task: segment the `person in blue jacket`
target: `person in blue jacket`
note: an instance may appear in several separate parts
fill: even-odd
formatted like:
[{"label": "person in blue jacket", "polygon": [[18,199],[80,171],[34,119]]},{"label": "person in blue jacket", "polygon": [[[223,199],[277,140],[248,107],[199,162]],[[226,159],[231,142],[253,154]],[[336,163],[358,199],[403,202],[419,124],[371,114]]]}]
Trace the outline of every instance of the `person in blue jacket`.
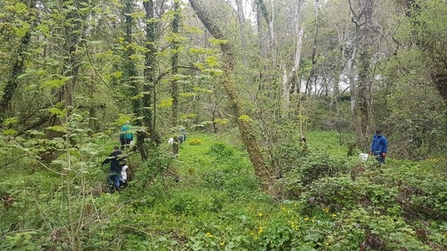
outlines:
[{"label": "person in blue jacket", "polygon": [[133,133],[131,132],[131,128],[130,123],[128,120],[121,128],[120,132],[120,136],[121,150],[125,150],[123,149],[127,146],[128,148],[130,144],[133,139]]},{"label": "person in blue jacket", "polygon": [[387,139],[382,135],[382,131],[381,130],[377,130],[373,137],[373,139],[371,145],[370,154],[376,156],[377,160],[378,158],[379,163],[384,164],[385,162],[385,158],[387,154],[387,150],[388,144]]}]

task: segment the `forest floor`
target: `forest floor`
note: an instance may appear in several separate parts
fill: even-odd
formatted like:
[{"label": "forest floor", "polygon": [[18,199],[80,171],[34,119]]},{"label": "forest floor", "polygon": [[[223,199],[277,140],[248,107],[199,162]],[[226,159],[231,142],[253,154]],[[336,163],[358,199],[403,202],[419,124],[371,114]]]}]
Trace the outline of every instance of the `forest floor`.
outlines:
[{"label": "forest floor", "polygon": [[163,143],[158,154],[146,162],[140,162],[135,154],[130,157],[133,179],[127,188],[118,193],[98,193],[94,188],[104,180],[104,170],[95,166],[67,178],[44,169],[28,172],[18,169],[7,169],[8,176],[0,182],[1,191],[14,198],[14,202],[0,209],[2,215],[0,245],[1,250],[447,250],[447,199],[444,161],[435,159],[416,162],[387,158],[387,164],[379,166],[376,160],[359,161],[358,155],[346,157],[347,147],[338,145],[340,135],[333,132],[314,132],[307,135],[309,147],[304,152],[302,146],[281,146],[277,153],[282,159],[282,178],[276,180],[275,194],[267,194],[259,190],[259,184],[245,150],[234,135],[188,134],[186,142],[182,144],[177,159],[169,155],[171,145]]}]

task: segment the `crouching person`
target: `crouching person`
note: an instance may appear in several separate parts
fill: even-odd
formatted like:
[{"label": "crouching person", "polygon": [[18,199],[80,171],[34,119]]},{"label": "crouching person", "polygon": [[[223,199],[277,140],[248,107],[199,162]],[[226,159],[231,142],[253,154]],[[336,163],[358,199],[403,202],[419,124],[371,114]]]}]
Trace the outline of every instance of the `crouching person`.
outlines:
[{"label": "crouching person", "polygon": [[102,165],[109,163],[110,163],[109,176],[109,181],[112,185],[111,192],[117,191],[120,187],[120,180],[122,168],[124,165],[124,158],[120,155],[122,155],[122,152],[118,146],[115,146],[113,152],[103,161]]}]

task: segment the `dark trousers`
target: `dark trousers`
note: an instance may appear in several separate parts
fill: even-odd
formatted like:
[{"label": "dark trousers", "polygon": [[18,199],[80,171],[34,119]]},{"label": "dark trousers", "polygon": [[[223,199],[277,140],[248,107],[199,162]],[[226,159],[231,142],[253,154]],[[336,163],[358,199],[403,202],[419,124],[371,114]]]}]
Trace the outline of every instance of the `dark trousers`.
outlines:
[{"label": "dark trousers", "polygon": [[114,188],[117,189],[120,187],[120,173],[110,170],[109,173],[109,182],[114,185]]},{"label": "dark trousers", "polygon": [[126,146],[129,147],[131,140],[132,139],[128,139],[120,138],[121,146],[121,150],[125,150],[124,149]]},{"label": "dark trousers", "polygon": [[374,154],[374,155],[379,162],[379,163],[384,164],[385,162],[385,157],[380,153],[378,154]]}]

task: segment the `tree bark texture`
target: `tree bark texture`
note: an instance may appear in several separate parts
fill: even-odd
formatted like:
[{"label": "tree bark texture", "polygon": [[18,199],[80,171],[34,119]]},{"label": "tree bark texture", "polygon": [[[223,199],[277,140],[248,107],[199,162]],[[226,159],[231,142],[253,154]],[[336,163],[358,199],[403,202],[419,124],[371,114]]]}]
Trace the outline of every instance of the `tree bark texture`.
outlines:
[{"label": "tree bark texture", "polygon": [[[66,112],[63,118],[54,115],[50,120],[50,126],[60,125],[67,122],[74,107],[74,94],[78,79],[78,75],[81,62],[81,56],[78,50],[81,48],[80,41],[83,39],[85,28],[84,22],[86,17],[81,14],[78,10],[84,5],[85,1],[81,0],[82,1],[63,1],[63,7],[66,12],[63,33],[64,43],[62,44],[64,60],[61,75],[67,79],[64,85],[54,91],[55,103],[60,105],[59,109],[64,108]],[[46,134],[48,138],[61,137],[64,132],[56,131],[50,131]],[[62,123],[61,119],[65,119]]]},{"label": "tree bark texture", "polygon": [[297,42],[295,50],[294,63],[294,64],[290,72],[285,76],[283,84],[283,101],[283,117],[286,117],[288,115],[288,111],[290,107],[290,97],[291,89],[294,83],[299,80],[298,76],[297,76],[300,64],[301,55],[302,39],[304,31],[304,27],[301,27],[300,31],[296,34],[297,38]]},{"label": "tree bark texture", "polygon": [[[237,119],[237,124],[244,144],[247,150],[250,159],[255,169],[255,173],[259,179],[263,182],[263,188],[265,191],[269,189],[273,182],[270,170],[266,164],[264,158],[261,153],[259,145],[253,133],[250,123],[240,119],[243,114],[244,116],[244,110],[238,94],[237,88],[234,84],[231,76],[234,69],[234,57],[230,43],[221,43],[221,49],[223,56],[223,68],[224,72],[223,77],[223,86],[228,96],[234,113]],[[219,27],[215,24],[208,14],[199,4],[197,0],[189,0],[192,7],[204,25],[213,36],[215,39],[225,39],[225,38]]]},{"label": "tree bark texture", "polygon": [[373,13],[375,2],[375,0],[367,0],[357,1],[355,5],[349,0],[351,11],[353,15],[352,21],[355,25],[356,31],[356,42],[363,50],[359,51],[358,60],[358,79],[356,84],[355,99],[355,104],[352,123],[356,133],[357,143],[362,149],[368,146],[367,136],[370,132],[370,126],[372,123],[372,119],[370,93],[373,77],[371,73],[371,69],[372,65],[371,61],[372,55],[370,51],[373,43],[372,39]]},{"label": "tree bark texture", "polygon": [[[3,91],[3,95],[0,104],[0,124],[7,118],[6,113],[9,107],[14,94],[19,84],[18,77],[24,73],[25,69],[24,65],[26,58],[26,52],[31,40],[31,31],[29,31],[21,38],[21,43],[18,48],[12,66],[11,72],[7,80],[6,85]],[[28,6],[30,9],[30,17],[34,17],[37,11],[36,8],[37,0],[31,0]],[[36,22],[31,20],[31,28],[35,26]]]},{"label": "tree bark texture", "polygon": [[[172,44],[172,54],[171,61],[172,73],[173,77],[171,89],[172,105],[172,126],[173,128],[177,127],[178,121],[178,109],[179,105],[178,101],[179,97],[178,88],[178,82],[176,78],[176,75],[178,72],[179,53],[178,52],[179,44],[174,37]],[[174,17],[171,24],[173,34],[175,36],[178,34],[180,18],[180,10],[179,0],[174,0]]]},{"label": "tree bark texture", "polygon": [[[125,7],[123,11],[123,15],[125,18],[124,28],[125,30],[125,38],[124,38],[126,47],[124,51],[124,57],[123,62],[124,72],[123,76],[126,81],[128,81],[130,86],[132,86],[132,95],[137,97],[140,93],[140,86],[138,78],[138,72],[136,66],[131,57],[135,52],[131,44],[133,43],[132,36],[133,19],[131,15],[127,13],[132,13],[134,6],[132,0],[127,0],[125,3]],[[144,146],[145,132],[139,129],[136,133],[136,147],[139,152],[142,159],[144,160],[148,159],[148,153]],[[141,99],[137,98],[134,98],[132,103],[134,116],[141,118],[143,115],[143,105]],[[143,122],[141,119],[136,120],[136,125],[141,128],[143,126]]]},{"label": "tree bark texture", "polygon": [[268,45],[267,52],[268,57],[272,58],[273,65],[276,65],[277,56],[276,55],[276,43],[277,45],[274,29],[274,19],[273,10],[271,17],[268,13],[267,7],[266,6],[263,0],[257,0],[256,3],[258,6],[260,10],[262,16],[265,20],[267,25],[268,31],[268,43],[265,43]]},{"label": "tree bark texture", "polygon": [[145,42],[146,46],[144,74],[143,93],[143,121],[144,125],[147,129],[152,142],[156,142],[157,140],[155,125],[155,120],[154,116],[156,112],[155,99],[155,74],[156,52],[155,42],[156,38],[156,29],[157,23],[155,20],[155,6],[153,0],[143,1],[143,5],[146,13],[145,19],[146,27],[145,29],[146,33],[146,40]]}]

